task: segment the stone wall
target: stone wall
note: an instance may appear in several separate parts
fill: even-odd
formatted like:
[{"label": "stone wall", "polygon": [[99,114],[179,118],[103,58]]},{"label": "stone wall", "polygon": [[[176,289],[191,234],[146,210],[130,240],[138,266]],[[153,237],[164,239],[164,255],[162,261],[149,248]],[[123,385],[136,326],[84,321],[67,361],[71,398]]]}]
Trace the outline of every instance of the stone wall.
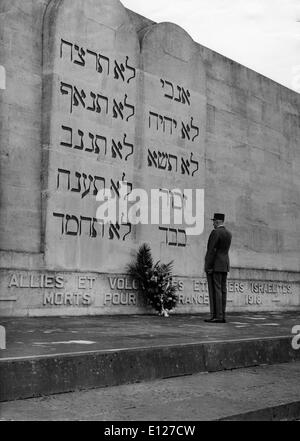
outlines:
[{"label": "stone wall", "polygon": [[[213,213],[218,211],[227,213],[227,224],[233,235],[229,289],[229,307],[233,310],[270,310],[295,308],[300,306],[300,225],[298,221],[300,202],[300,99],[298,94],[194,42],[183,29],[170,23],[156,24],[123,7],[119,0],[0,0],[0,64],[6,69],[6,90],[0,90],[0,184],[1,222],[0,235],[0,315],[123,314],[150,312],[124,274],[125,266],[141,243],[150,242],[155,259],[175,260],[175,271],[180,290],[180,303],[177,313],[208,311],[208,298],[203,269],[203,259]],[[186,236],[184,227],[114,225],[103,228],[95,220],[97,205],[94,194],[107,183],[117,195],[118,181],[127,181],[129,191],[141,187],[147,190],[155,188],[167,193],[174,189],[205,189],[204,232],[196,237]]]}]

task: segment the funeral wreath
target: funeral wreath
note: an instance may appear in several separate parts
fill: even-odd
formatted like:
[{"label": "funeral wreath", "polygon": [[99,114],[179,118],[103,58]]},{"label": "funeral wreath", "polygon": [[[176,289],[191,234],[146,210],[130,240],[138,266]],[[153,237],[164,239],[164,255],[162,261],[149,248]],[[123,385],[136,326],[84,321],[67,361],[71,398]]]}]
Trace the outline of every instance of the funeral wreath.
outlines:
[{"label": "funeral wreath", "polygon": [[138,281],[139,293],[145,297],[150,305],[157,311],[160,316],[169,317],[169,312],[173,310],[176,306],[178,301],[177,290],[177,285],[173,281],[172,270],[173,272],[173,260],[167,264],[164,264],[159,261],[154,264],[150,246],[147,244],[143,244],[138,251],[135,260],[127,266],[127,273],[131,279]]}]

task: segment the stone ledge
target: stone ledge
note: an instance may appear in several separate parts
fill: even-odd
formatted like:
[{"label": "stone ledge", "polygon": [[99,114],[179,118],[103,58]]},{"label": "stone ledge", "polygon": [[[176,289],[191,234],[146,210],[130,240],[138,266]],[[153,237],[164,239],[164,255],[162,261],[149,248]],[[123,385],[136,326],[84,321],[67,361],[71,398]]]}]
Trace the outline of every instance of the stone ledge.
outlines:
[{"label": "stone ledge", "polygon": [[203,343],[197,343],[135,349],[100,351],[63,355],[41,356],[16,359],[12,358],[0,360],[0,401],[9,401],[88,389],[108,387],[166,378],[183,376],[203,372],[214,372],[262,365],[284,363],[300,360],[300,351],[292,350],[290,337],[224,341]]}]

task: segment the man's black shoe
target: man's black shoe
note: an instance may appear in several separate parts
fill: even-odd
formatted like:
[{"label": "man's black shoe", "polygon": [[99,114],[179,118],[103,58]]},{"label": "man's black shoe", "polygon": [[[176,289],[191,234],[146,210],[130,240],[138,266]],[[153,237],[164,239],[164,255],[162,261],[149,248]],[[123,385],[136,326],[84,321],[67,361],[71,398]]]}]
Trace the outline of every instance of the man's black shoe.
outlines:
[{"label": "man's black shoe", "polygon": [[211,323],[226,323],[226,320],[224,319],[215,319],[211,320]]},{"label": "man's black shoe", "polygon": [[216,318],[212,318],[204,320],[204,322],[209,323],[213,322],[215,319]]}]

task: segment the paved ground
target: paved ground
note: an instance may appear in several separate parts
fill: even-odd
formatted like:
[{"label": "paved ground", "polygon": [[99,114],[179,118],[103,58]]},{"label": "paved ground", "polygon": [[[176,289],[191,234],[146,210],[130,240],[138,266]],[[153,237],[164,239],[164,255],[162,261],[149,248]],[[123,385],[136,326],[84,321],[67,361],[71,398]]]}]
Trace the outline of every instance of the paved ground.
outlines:
[{"label": "paved ground", "polygon": [[66,420],[71,421],[81,420],[110,421],[196,421],[216,420],[230,416],[292,402],[300,402],[300,362],[268,366],[208,374],[201,374],[185,377],[155,381],[146,383],[58,395],[39,399],[30,399],[14,402],[0,403],[0,421],[10,420],[15,421],[33,420],[44,421]]},{"label": "paved ground", "polygon": [[191,343],[265,338],[283,336],[292,338],[292,328],[296,325],[300,325],[300,311],[280,313],[235,313],[228,315],[228,324],[208,324],[203,321],[206,316],[200,315],[171,316],[170,318],[162,318],[155,316],[132,316],[56,318],[0,318],[0,324],[5,326],[7,335],[7,349],[0,352],[0,359],[29,357],[68,353],[89,352],[114,349],[153,347]]}]

